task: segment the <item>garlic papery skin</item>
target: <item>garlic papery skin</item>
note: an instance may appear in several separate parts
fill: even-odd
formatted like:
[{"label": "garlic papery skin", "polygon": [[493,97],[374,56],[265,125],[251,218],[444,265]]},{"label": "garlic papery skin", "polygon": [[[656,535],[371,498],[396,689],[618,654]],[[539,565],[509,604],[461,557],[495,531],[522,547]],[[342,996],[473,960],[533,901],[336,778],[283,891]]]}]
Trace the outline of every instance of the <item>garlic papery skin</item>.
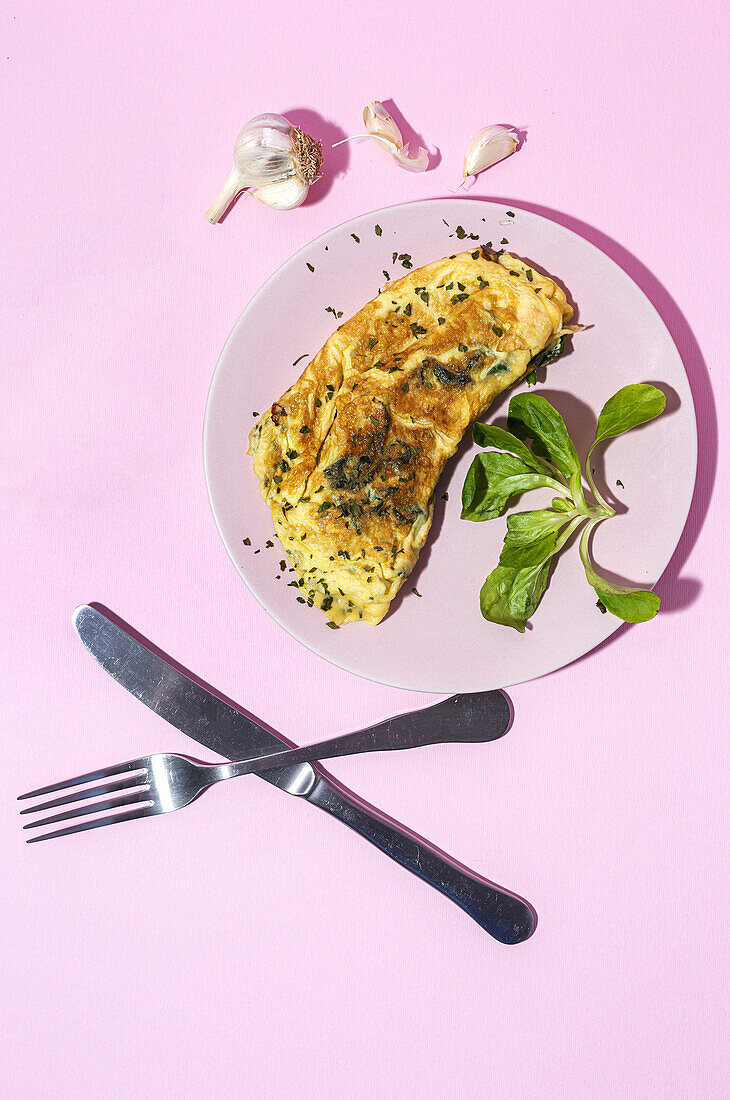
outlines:
[{"label": "garlic papery skin", "polygon": [[476,133],[469,143],[465,157],[463,169],[463,178],[459,187],[471,176],[475,176],[481,172],[515,152],[519,143],[518,135],[505,126],[492,125],[483,128]]},{"label": "garlic papery skin", "polygon": [[262,114],[251,119],[238,135],[234,147],[234,168],[215,202],[206,213],[206,219],[212,224],[217,223],[239,193],[244,190],[260,191],[266,187],[292,182],[292,186],[279,192],[270,192],[273,202],[258,194],[262,201],[279,209],[291,209],[303,203],[310,185],[321,177],[322,153],[321,144],[279,114]]},{"label": "garlic papery skin", "polygon": [[363,120],[367,134],[382,142],[391,153],[403,148],[404,142],[399,128],[392,117],[385,109],[382,103],[378,101],[374,101],[366,106],[363,112]]},{"label": "garlic papery skin", "polygon": [[419,153],[414,157],[410,155],[408,143],[403,148],[396,151],[393,155],[394,159],[399,166],[408,171],[416,173],[423,172],[428,168],[429,160],[429,155],[426,149],[419,148]]},{"label": "garlic papery skin", "polygon": [[[410,156],[408,143],[404,143],[401,132],[395,121],[380,101],[373,101],[364,108],[363,119],[367,134],[359,134],[342,140],[347,141],[360,137],[370,137],[384,147],[393,157],[400,167],[412,172],[422,172],[428,167],[429,157],[427,150],[420,148],[417,156]],[[343,144],[337,141],[336,145]]]},{"label": "garlic papery skin", "polygon": [[272,114],[262,114],[251,119],[241,131],[236,139],[233,156],[235,166],[243,177],[248,181],[247,186],[259,186],[282,179],[293,173],[292,155],[293,151],[293,144],[291,136],[292,126],[283,116]]},{"label": "garlic papery skin", "polygon": [[250,193],[261,202],[278,210],[291,210],[302,204],[307,196],[309,185],[296,175],[286,179],[266,184],[261,187],[252,189]]},{"label": "garlic papery skin", "polygon": [[394,158],[400,167],[412,172],[423,172],[428,166],[429,161],[428,152],[421,147],[415,157],[410,156],[408,146],[404,141],[400,130],[392,117],[386,110],[381,102],[374,101],[367,105],[363,113],[363,119],[368,135],[381,142]]},{"label": "garlic papery skin", "polygon": [[247,183],[238,169],[234,168],[216,199],[205,215],[206,220],[212,224],[218,223],[220,219],[239,193],[247,188]]}]

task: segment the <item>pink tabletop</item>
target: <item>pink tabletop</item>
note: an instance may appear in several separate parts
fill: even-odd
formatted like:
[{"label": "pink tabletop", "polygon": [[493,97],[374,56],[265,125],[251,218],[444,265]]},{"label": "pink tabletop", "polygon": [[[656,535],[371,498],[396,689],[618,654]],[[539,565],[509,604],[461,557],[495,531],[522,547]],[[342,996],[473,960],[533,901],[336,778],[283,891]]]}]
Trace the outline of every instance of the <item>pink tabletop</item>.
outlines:
[{"label": "pink tabletop", "polygon": [[[5,742],[2,787],[3,1094],[15,1098],[239,1097],[372,1100],[509,1096],[513,1098],[720,1097],[725,1094],[728,755],[724,663],[727,640],[727,455],[718,457],[716,411],[727,409],[727,213],[726,15],[720,3],[704,4],[699,24],[676,0],[610,6],[526,1],[498,8],[480,2],[373,4],[358,18],[340,4],[38,3],[7,6],[2,18],[2,265],[4,538],[7,568],[2,652]],[[620,630],[599,649],[553,675],[510,689],[516,720],[505,738],[488,746],[440,746],[411,755],[343,760],[331,769],[355,790],[480,872],[531,900],[540,918],[534,937],[514,948],[495,943],[460,910],[324,815],[254,779],[221,786],[181,814],[26,848],[13,798],[31,786],[150,751],[191,751],[191,743],[115,685],[85,652],[71,628],[71,610],[81,602],[102,602],[203,678],[296,741],[315,740],[436,700],[357,679],[307,651],[266,615],[237,576],[213,523],[203,480],[201,433],[207,391],[219,351],[246,301],[294,250],[343,220],[393,203],[450,194],[470,135],[496,121],[527,131],[521,151],[480,178],[472,193],[537,211],[586,236],[632,275],[658,309],[680,349],[694,394],[700,431],[699,478],[685,536],[658,587],[664,609],[652,623]],[[327,153],[326,175],[303,208],[284,215],[242,200],[221,227],[202,217],[228,172],[233,139],[250,115],[278,110],[330,144],[360,129],[362,107],[376,96],[388,100],[436,154],[428,173],[407,175],[371,144],[353,143]]]}]

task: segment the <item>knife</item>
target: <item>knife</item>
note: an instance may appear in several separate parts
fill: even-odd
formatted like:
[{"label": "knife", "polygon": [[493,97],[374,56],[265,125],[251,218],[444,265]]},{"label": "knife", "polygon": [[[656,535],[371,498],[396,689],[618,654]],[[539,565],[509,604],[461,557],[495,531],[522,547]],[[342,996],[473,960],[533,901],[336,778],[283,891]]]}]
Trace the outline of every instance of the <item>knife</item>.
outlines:
[{"label": "knife", "polygon": [[[282,744],[292,744],[284,737],[267,729],[180,670],[100,610],[84,604],[74,611],[73,624],[82,642],[104,669],[133,695],[182,732],[228,760],[237,760],[273,752]],[[299,796],[343,822],[401,865],[455,902],[495,939],[506,944],[519,943],[531,936],[537,915],[527,901],[507,892],[462,865],[354,794],[320,768],[308,762],[255,773],[285,792]],[[480,693],[488,697],[485,717],[504,727],[505,707],[509,723],[509,704],[501,692]],[[418,721],[418,711],[409,718]]]}]

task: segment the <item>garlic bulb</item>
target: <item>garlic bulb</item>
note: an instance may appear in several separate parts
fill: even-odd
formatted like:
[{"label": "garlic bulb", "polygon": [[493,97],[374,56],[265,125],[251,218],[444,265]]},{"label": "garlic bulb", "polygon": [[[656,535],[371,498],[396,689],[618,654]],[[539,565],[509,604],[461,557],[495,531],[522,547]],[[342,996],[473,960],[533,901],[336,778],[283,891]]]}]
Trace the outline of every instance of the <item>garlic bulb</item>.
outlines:
[{"label": "garlic bulb", "polygon": [[[234,168],[216,200],[205,215],[211,224],[217,223],[236,196],[242,191],[249,189],[262,201],[278,209],[291,209],[301,204],[306,196],[309,186],[321,177],[322,144],[278,114],[262,114],[251,119],[238,135],[234,148]],[[266,191],[278,187],[277,191]]]},{"label": "garlic bulb", "polygon": [[[428,152],[421,147],[415,156],[410,156],[408,143],[404,143],[400,130],[395,121],[380,101],[373,101],[364,108],[363,117],[366,133],[353,136],[342,140],[347,141],[360,137],[370,137],[382,145],[393,157],[400,167],[412,172],[422,172],[428,167],[429,159]],[[339,141],[336,145],[343,144]]]},{"label": "garlic bulb", "polygon": [[510,129],[497,125],[485,127],[478,131],[471,140],[466,152],[463,170],[463,178],[458,187],[462,186],[468,177],[475,176],[482,171],[513,153],[518,148],[518,136]]}]

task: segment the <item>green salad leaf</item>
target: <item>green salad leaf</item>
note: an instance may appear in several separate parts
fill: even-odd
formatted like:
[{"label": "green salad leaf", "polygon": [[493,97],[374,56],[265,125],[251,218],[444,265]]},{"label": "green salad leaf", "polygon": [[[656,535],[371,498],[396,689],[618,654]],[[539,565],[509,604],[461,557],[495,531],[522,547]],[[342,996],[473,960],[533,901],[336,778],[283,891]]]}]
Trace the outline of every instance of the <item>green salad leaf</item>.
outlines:
[{"label": "green salad leaf", "polygon": [[561,489],[561,485],[546,474],[536,472],[520,459],[512,454],[488,450],[478,455],[475,459],[465,481],[462,493],[462,518],[477,521],[495,518],[502,513],[511,497],[534,488],[547,487],[555,491]]},{"label": "green salad leaf", "polygon": [[599,415],[595,439],[591,451],[603,440],[618,436],[633,428],[652,420],[664,411],[666,400],[664,393],[654,386],[647,384],[636,384],[623,387],[607,401]]},{"label": "green salad leaf", "polygon": [[[498,565],[488,576],[480,592],[480,606],[483,616],[493,622],[512,627],[520,632],[524,632],[528,621],[536,609],[547,586],[552,560],[582,520],[579,515],[569,522],[561,533],[557,530],[541,535],[537,533],[542,525],[539,520],[533,529],[536,538],[522,543],[508,542],[508,534]],[[530,528],[531,522],[523,524],[523,532]]]},{"label": "green salad leaf", "polygon": [[524,546],[551,535],[557,536],[557,532],[568,521],[569,517],[562,509],[557,512],[551,508],[510,514],[507,518],[507,530],[506,541],[516,546]]},{"label": "green salad leaf", "polygon": [[538,440],[553,464],[564,476],[570,478],[580,466],[577,453],[560,413],[542,395],[522,393],[511,399],[509,407],[508,422],[512,434],[523,440],[528,439]]},{"label": "green salad leaf", "polygon": [[655,418],[665,410],[666,398],[662,391],[650,384],[632,384],[622,388],[607,401],[599,415],[595,438],[586,458],[585,465],[585,475],[591,490],[597,501],[604,507],[609,507],[596,487],[593,476],[591,458],[597,445],[605,440],[616,437]]},{"label": "green salad leaf", "polygon": [[542,458],[535,456],[526,444],[509,432],[495,425],[488,425],[480,423],[475,423],[472,430],[473,438],[478,445],[485,448],[490,446],[514,455],[519,458],[531,469],[544,472],[552,476],[556,476],[557,470]]},{"label": "green salad leaf", "polygon": [[498,564],[514,568],[525,568],[543,561],[554,553],[560,531],[570,521],[570,516],[563,512],[557,513],[550,509],[536,511],[516,513],[507,517],[507,532]]},{"label": "green salad leaf", "polygon": [[547,456],[554,466],[568,479],[573,499],[579,499],[585,510],[582,487],[581,466],[575,447],[560,413],[542,395],[523,393],[513,397],[509,405],[508,424],[513,434],[523,439],[533,439],[533,452],[536,442],[539,446],[538,453]]},{"label": "green salad leaf", "polygon": [[593,567],[588,554],[588,541],[593,525],[588,523],[582,534],[579,549],[587,578],[605,609],[628,623],[637,623],[647,621],[656,615],[660,607],[660,598],[651,591],[617,585],[598,575]]},{"label": "green salad leaf", "polygon": [[521,633],[525,632],[527,622],[536,609],[547,585],[549,569],[549,560],[534,567],[518,570],[499,565],[490,573],[480,591],[480,607],[483,617],[498,624],[512,627]]},{"label": "green salad leaf", "polygon": [[485,618],[523,633],[547,586],[552,563],[572,534],[582,527],[579,551],[589,583],[598,595],[598,607],[628,622],[645,622],[659,611],[660,598],[650,591],[616,585],[597,574],[589,555],[590,532],[600,523],[616,515],[594,485],[589,459],[596,445],[657,417],[665,407],[665,395],[654,386],[644,384],[625,386],[605,403],[598,420],[595,438],[586,459],[585,474],[595,502],[587,503],[582,480],[582,466],[562,416],[542,395],[524,392],[513,397],[508,408],[508,432],[494,425],[475,424],[473,431],[475,443],[489,449],[478,454],[470,466],[462,492],[462,518],[479,522],[500,516],[512,497],[535,488],[549,488],[555,493],[550,508],[508,514],[507,527],[499,562],[486,579],[480,591],[480,608]]}]

